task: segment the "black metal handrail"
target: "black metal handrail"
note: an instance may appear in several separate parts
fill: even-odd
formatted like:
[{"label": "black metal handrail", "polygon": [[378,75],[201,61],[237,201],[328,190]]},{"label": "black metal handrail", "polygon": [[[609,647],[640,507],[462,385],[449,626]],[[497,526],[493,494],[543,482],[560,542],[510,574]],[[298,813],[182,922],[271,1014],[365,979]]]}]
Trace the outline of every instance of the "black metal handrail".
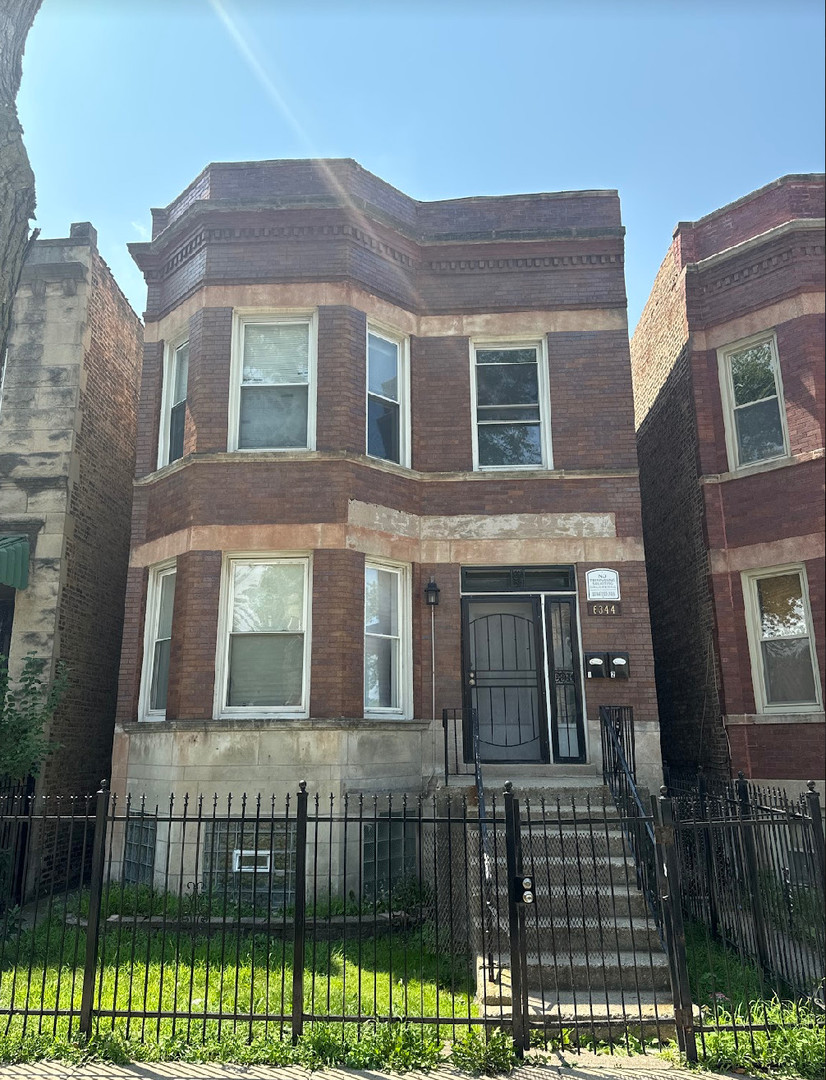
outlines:
[{"label": "black metal handrail", "polygon": [[635,750],[632,707],[627,706],[599,706],[604,782],[608,787],[618,811],[635,861],[638,886],[644,895],[661,935],[663,931],[662,914],[656,882],[655,850],[656,844],[652,811],[645,807],[636,783]]}]

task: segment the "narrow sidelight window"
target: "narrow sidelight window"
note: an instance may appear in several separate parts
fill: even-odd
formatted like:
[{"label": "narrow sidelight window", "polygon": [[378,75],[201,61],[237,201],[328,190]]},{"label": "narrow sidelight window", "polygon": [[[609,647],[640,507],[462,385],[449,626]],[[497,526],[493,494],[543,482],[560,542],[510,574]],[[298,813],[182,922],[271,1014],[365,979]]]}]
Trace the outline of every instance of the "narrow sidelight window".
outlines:
[{"label": "narrow sidelight window", "polygon": [[745,575],[751,589],[751,627],[753,639],[753,660],[758,668],[756,681],[757,697],[767,709],[811,707],[819,703],[818,681],[813,661],[814,653],[811,631],[811,620],[804,574],[799,568],[769,574]]},{"label": "narrow sidelight window", "polygon": [[478,468],[505,468],[542,467],[547,459],[543,429],[542,389],[543,381],[540,366],[542,351],[539,345],[477,346],[474,350],[474,371],[476,422],[475,426],[477,461]]},{"label": "narrow sidelight window", "polygon": [[187,341],[171,349],[167,364],[164,411],[159,459],[159,468],[182,457],[184,450],[184,434],[188,378],[189,356],[189,342]]},{"label": "narrow sidelight window", "polygon": [[395,340],[373,330],[368,330],[367,341],[367,451],[370,456],[401,464],[406,464],[405,377],[405,349],[402,341]]},{"label": "narrow sidelight window", "polygon": [[176,572],[175,564],[153,569],[150,574],[147,604],[147,631],[144,668],[144,701],[143,716],[147,719],[161,719],[165,715],[167,699]]},{"label": "narrow sidelight window", "polygon": [[311,323],[309,319],[284,320],[269,322],[241,322],[241,353],[240,394],[237,445],[239,449],[297,449],[310,448]]},{"label": "narrow sidelight window", "polygon": [[788,452],[785,425],[785,411],[780,384],[779,369],[774,334],[722,350],[722,375],[724,383],[724,397],[728,402],[727,423],[730,462],[732,469],[784,456]]},{"label": "narrow sidelight window", "polygon": [[226,686],[222,708],[226,710],[256,710],[265,715],[287,714],[293,716],[306,714],[308,586],[309,561],[305,558],[277,558],[264,560],[232,560],[229,569],[229,597],[226,644]]},{"label": "narrow sidelight window", "polygon": [[406,711],[407,701],[408,662],[407,653],[409,645],[407,627],[406,570],[400,566],[367,563],[365,569],[364,703],[365,711],[369,713],[394,713],[400,715]]}]

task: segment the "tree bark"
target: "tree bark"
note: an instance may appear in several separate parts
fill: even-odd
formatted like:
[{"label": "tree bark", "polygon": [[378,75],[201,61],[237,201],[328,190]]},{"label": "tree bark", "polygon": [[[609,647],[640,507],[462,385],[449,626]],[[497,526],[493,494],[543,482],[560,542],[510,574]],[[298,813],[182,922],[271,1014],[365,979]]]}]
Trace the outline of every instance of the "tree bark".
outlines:
[{"label": "tree bark", "polygon": [[0,5],[0,382],[2,377],[14,298],[29,245],[36,235],[29,232],[29,224],[35,212],[35,181],[23,141],[23,132],[17,115],[16,100],[22,73],[22,59],[27,36],[42,0],[1,0]]}]

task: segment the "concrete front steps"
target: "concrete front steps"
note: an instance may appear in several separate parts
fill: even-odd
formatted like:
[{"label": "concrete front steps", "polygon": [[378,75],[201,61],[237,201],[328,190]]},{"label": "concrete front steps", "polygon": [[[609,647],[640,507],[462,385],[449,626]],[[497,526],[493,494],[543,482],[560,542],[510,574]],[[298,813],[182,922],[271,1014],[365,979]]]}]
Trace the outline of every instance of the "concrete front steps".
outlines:
[{"label": "concrete front steps", "polygon": [[[601,782],[588,783],[584,790],[573,788],[568,778],[538,787],[534,777],[529,788],[516,792],[520,802],[523,871],[534,876],[536,903],[525,908],[528,1007],[535,1022],[584,1025],[598,1037],[616,1037],[624,1026],[648,1037],[673,1035],[673,1011],[668,964],[644,896],[638,886],[636,869],[613,802]],[[492,981],[480,956],[477,969],[477,995],[487,1016],[506,1018],[511,1009],[509,940],[507,930],[507,877],[504,827],[498,820],[490,829],[497,890],[493,948],[495,964]]]}]

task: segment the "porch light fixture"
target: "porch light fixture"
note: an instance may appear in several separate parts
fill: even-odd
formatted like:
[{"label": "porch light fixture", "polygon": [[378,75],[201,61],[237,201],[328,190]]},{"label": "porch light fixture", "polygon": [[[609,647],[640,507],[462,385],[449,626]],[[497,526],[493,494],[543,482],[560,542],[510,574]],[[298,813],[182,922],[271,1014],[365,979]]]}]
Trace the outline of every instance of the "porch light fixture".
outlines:
[{"label": "porch light fixture", "polygon": [[425,599],[428,606],[433,607],[438,606],[440,590],[432,576],[429,582],[425,587],[424,590]]}]

